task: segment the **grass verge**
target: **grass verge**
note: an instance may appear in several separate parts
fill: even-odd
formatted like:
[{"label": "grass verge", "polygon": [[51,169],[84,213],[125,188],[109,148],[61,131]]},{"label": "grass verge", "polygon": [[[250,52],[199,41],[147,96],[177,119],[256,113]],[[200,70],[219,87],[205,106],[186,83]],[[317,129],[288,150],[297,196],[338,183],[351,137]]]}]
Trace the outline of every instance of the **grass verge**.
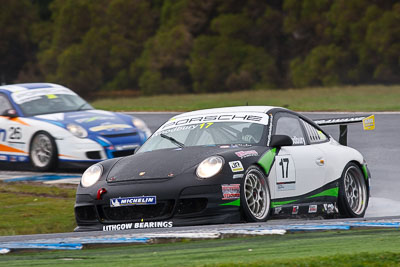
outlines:
[{"label": "grass verge", "polygon": [[10,183],[0,182],[0,212],[1,216],[0,225],[0,235],[10,235],[33,234],[47,233],[66,232],[70,232],[76,227],[73,209],[75,201],[75,193],[76,189],[72,187],[61,188],[56,186],[47,186],[42,184],[26,183]]},{"label": "grass verge", "polygon": [[104,98],[90,103],[96,108],[114,111],[188,111],[206,108],[249,105],[263,105],[280,106],[299,111],[400,111],[400,85],[392,86],[377,86],[353,86],[322,88],[313,88],[278,90],[258,90],[227,93],[205,94],[165,95],[146,97],[132,97]]},{"label": "grass verge", "polygon": [[376,229],[374,230],[360,230],[302,233],[288,234],[281,236],[265,236],[246,238],[236,238],[151,245],[137,245],[118,247],[87,249],[80,251],[64,251],[42,252],[4,255],[0,257],[0,265],[9,266],[24,266],[29,265],[52,266],[56,265],[81,266],[212,266],[345,266],[400,266],[400,231],[396,229]]}]

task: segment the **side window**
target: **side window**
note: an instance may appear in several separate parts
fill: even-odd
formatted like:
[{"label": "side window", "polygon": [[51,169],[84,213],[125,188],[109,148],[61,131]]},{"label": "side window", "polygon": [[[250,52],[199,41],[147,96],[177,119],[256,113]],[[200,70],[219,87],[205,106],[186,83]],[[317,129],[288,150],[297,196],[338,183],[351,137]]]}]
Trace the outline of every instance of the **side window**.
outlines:
[{"label": "side window", "polygon": [[306,132],[310,141],[311,144],[321,143],[327,141],[328,139],[328,138],[324,133],[313,126],[307,122],[303,120],[301,120],[306,130]]},{"label": "side window", "polygon": [[6,110],[11,108],[12,107],[9,101],[6,96],[5,96],[2,94],[0,94],[0,114],[4,114],[2,113],[6,111]]},{"label": "side window", "polygon": [[293,144],[294,145],[305,145],[306,143],[302,127],[298,118],[294,116],[287,115],[283,115],[283,116],[278,117],[276,124],[275,134],[280,135],[286,135],[292,138]]}]

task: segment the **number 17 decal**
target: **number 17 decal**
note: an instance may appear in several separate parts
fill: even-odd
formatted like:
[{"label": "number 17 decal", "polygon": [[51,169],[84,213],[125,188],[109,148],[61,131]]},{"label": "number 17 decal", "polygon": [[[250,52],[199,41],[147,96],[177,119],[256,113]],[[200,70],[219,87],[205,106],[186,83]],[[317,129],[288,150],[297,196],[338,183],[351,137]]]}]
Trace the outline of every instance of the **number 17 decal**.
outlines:
[{"label": "number 17 decal", "polygon": [[276,179],[277,187],[279,191],[291,190],[295,190],[296,177],[296,173],[293,158],[289,155],[285,155],[283,156],[276,156],[275,160],[276,164]]}]

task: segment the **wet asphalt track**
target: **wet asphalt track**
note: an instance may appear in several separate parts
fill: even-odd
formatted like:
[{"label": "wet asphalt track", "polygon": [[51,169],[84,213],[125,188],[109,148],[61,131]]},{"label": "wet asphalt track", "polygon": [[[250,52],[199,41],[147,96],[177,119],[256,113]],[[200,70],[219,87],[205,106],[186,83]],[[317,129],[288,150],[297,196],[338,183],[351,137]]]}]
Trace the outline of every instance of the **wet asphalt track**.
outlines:
[{"label": "wet asphalt track", "polygon": [[[375,131],[362,131],[362,124],[357,124],[349,125],[348,141],[348,145],[357,149],[366,157],[372,175],[371,188],[372,195],[369,207],[366,214],[366,218],[382,218],[388,216],[400,216],[400,198],[399,189],[400,185],[398,167],[400,163],[400,113],[375,113],[376,127]],[[144,120],[153,132],[164,122],[177,113],[128,113]],[[308,116],[313,119],[352,116],[357,116],[362,113],[304,113]],[[17,175],[19,173],[11,170],[4,165],[0,165],[0,177]],[[338,139],[339,131],[337,126],[329,126],[325,128],[335,139]],[[201,226],[189,228],[193,230],[206,228],[210,230],[219,228],[211,226]],[[76,235],[77,233],[65,233],[59,235],[63,237]],[[266,222],[265,225],[280,223],[279,221]],[[32,173],[24,173],[24,175],[32,175]],[[74,172],[79,174],[79,170]],[[296,222],[301,224],[301,220]]]}]

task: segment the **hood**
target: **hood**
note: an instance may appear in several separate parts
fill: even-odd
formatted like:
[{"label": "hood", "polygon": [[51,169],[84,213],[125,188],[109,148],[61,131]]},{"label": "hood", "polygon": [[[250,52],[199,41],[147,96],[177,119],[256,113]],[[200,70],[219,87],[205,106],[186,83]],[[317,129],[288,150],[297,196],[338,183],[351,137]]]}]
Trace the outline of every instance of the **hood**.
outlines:
[{"label": "hood", "polygon": [[137,130],[132,124],[130,120],[125,115],[112,112],[105,111],[99,110],[84,110],[80,111],[60,113],[41,115],[36,116],[33,118],[55,124],[65,128],[68,124],[73,123],[81,126],[87,131],[89,135],[102,135],[106,136],[112,134],[126,134],[130,133],[137,132]]},{"label": "hood", "polygon": [[191,147],[171,149],[166,149],[135,154],[131,156],[125,157],[118,161],[113,167],[107,176],[107,182],[133,181],[159,179],[166,179],[174,177],[194,167],[209,156],[216,155],[221,155],[234,152],[239,150],[243,150],[243,148],[230,148],[222,149],[218,146],[212,147]]}]

